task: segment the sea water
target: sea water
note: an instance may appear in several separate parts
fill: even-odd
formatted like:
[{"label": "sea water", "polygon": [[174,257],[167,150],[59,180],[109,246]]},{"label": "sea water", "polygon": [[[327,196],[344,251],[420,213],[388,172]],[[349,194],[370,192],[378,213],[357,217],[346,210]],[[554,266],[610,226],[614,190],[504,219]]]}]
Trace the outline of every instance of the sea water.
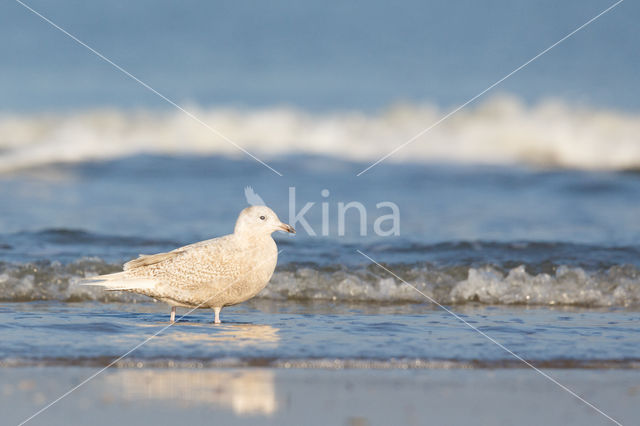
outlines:
[{"label": "sea water", "polygon": [[[249,185],[287,222],[290,188],[296,188],[296,214],[305,203],[314,203],[304,217],[315,236],[300,227],[297,236],[275,235],[281,250],[278,266],[270,283],[252,302],[223,310],[223,326],[213,326],[210,310],[194,311],[129,356],[133,360],[245,364],[259,362],[312,364],[320,361],[423,365],[442,361],[475,365],[513,364],[517,359],[432,302],[440,304],[527,359],[552,365],[637,365],[640,334],[637,324],[640,301],[640,175],[630,172],[553,171],[527,168],[430,165],[383,165],[369,177],[355,177],[362,165],[304,156],[273,162],[284,174],[283,178],[250,161],[211,157],[132,156],[119,160],[51,166],[2,176],[3,218],[2,253],[0,288],[3,341],[0,357],[5,363],[103,363],[118,356],[166,325],[169,307],[142,296],[79,285],[81,278],[120,270],[123,262],[142,253],[154,253],[231,232],[239,209],[246,207],[244,188]],[[371,223],[382,214],[374,205],[382,200],[396,203],[400,212],[399,235],[376,236]],[[337,203],[356,200],[366,206],[368,235],[360,236],[360,214],[345,214],[344,236],[337,233]],[[323,203],[328,206],[328,235],[322,236]],[[371,262],[364,254],[379,262],[395,276]]]},{"label": "sea water", "polygon": [[[589,377],[588,382],[570,382],[580,393],[601,392],[609,403],[632,400],[638,391],[619,373],[623,399],[611,396],[606,368],[637,369],[640,361],[640,119],[638,112],[636,3],[625,2],[374,167],[369,166],[609,6],[603,1],[522,4],[510,2],[406,2],[391,8],[383,2],[351,3],[329,7],[277,1],[249,7],[233,3],[110,2],[106,4],[32,1],[31,6],[199,118],[190,117],[118,71],[15,2],[2,3],[0,13],[0,366],[14,368],[2,391],[19,399],[22,380],[43,364],[65,376],[47,394],[19,412],[22,419],[104,366],[149,367],[125,385],[124,401],[134,400],[148,374],[161,381],[159,394],[177,390],[175,382],[197,383],[192,368],[223,381],[237,368],[250,367],[253,382],[273,385],[272,371],[359,368],[354,384],[375,380],[370,371],[397,371],[419,369],[429,384],[434,371],[479,371],[469,383],[489,384],[493,369],[510,384],[525,377],[511,368],[527,367],[516,355],[541,368],[567,368],[564,378]],[[247,186],[299,233],[274,235],[281,252],[272,281],[254,300],[222,310],[222,325],[214,325],[212,311],[179,309],[177,323],[168,328],[169,307],[146,297],[79,286],[82,278],[119,271],[126,260],[230,233],[240,210],[247,206]],[[271,170],[239,151],[234,142],[268,164]],[[247,383],[239,380],[239,396],[246,396]],[[465,382],[455,379],[451,388],[459,392]],[[573,416],[563,404],[557,415]],[[362,207],[341,211],[350,202]]]}]

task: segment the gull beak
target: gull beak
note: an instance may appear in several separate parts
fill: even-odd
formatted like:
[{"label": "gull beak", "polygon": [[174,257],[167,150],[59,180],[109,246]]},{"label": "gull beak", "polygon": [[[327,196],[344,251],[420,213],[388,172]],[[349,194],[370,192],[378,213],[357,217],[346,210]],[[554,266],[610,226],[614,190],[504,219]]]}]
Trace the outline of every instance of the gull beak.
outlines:
[{"label": "gull beak", "polygon": [[287,224],[283,223],[281,223],[279,227],[279,229],[289,233],[293,233],[294,234],[296,233],[295,229],[291,226]]}]

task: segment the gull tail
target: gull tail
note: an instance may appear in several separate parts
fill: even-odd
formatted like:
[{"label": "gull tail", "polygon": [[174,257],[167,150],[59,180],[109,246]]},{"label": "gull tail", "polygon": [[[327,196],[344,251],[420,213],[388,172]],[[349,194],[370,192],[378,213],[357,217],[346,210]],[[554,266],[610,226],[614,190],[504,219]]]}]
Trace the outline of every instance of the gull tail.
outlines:
[{"label": "gull tail", "polygon": [[133,277],[129,276],[126,271],[87,278],[81,281],[79,285],[95,286],[99,286],[108,291],[127,291],[146,290],[154,288],[158,282],[152,278]]}]

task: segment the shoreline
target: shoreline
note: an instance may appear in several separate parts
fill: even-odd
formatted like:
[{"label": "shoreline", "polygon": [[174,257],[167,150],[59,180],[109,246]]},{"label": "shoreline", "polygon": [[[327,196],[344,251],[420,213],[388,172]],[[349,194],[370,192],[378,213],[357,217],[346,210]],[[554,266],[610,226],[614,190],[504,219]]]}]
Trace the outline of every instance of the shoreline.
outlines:
[{"label": "shoreline", "polygon": [[[66,425],[71,417],[75,423],[98,425],[129,424],[186,424],[201,422],[224,424],[337,424],[358,425],[381,424],[560,424],[566,425],[609,424],[607,419],[577,399],[533,371],[517,369],[505,370],[339,370],[252,368],[176,368],[172,369],[132,368],[106,371],[32,420],[28,424]],[[87,367],[19,367],[2,369],[2,397],[0,405],[6,424],[17,424],[91,375],[93,370]],[[555,370],[553,377],[623,424],[632,424],[640,397],[640,371],[600,370]]]},{"label": "shoreline", "polygon": [[[101,357],[82,359],[8,359],[0,360],[0,368],[100,368],[105,367],[124,370],[133,369],[156,369],[160,370],[173,369],[251,369],[296,370],[300,369],[324,371],[351,370],[378,370],[382,371],[407,370],[526,370],[532,369],[521,361],[514,358],[510,359],[482,360],[478,359],[401,359],[325,358],[294,359],[278,358],[242,358],[200,359],[172,359],[168,358],[156,359],[133,358],[121,360],[111,366],[110,363],[118,357],[101,356]],[[548,370],[569,370],[636,371],[640,370],[640,359],[550,359],[532,360],[525,360],[536,368]]]}]

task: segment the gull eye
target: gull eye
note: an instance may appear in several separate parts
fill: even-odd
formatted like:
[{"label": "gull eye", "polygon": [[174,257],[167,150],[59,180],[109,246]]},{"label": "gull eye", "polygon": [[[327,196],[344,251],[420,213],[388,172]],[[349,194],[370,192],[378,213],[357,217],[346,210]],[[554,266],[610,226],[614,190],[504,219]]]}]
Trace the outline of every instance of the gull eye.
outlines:
[{"label": "gull eye", "polygon": [[260,220],[264,220],[267,218],[264,216],[260,216]]}]

